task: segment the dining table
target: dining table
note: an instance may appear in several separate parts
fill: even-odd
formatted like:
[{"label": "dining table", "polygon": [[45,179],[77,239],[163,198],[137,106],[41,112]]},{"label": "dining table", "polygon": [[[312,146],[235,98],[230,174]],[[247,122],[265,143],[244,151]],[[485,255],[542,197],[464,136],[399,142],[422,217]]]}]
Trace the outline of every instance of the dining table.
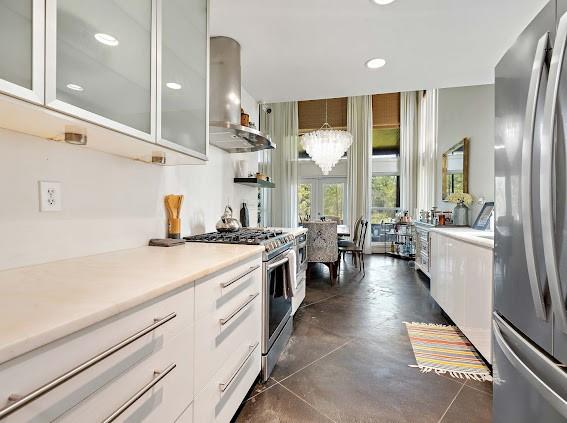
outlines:
[{"label": "dining table", "polygon": [[340,224],[338,224],[337,227],[337,233],[338,237],[350,237],[350,229],[348,225]]}]

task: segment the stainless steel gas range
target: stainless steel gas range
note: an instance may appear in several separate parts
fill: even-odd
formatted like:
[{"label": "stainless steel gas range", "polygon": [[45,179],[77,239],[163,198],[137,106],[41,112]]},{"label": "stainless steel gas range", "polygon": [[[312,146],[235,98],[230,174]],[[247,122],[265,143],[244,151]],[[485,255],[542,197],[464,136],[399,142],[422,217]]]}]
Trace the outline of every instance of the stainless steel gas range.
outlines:
[{"label": "stainless steel gas range", "polygon": [[263,256],[262,316],[262,378],[263,382],[267,381],[281,353],[287,344],[293,330],[292,307],[292,298],[287,295],[286,287],[290,286],[291,282],[290,258],[289,253],[294,247],[294,236],[279,230],[271,230],[247,228],[235,232],[223,233],[215,232],[192,236],[183,238],[189,242],[200,242],[257,245],[265,245]]}]

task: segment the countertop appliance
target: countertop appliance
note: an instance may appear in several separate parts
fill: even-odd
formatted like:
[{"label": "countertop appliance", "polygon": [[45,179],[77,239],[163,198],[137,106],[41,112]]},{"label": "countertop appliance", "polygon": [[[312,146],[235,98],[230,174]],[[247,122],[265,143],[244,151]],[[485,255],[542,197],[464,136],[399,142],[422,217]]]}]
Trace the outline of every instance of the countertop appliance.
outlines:
[{"label": "countertop appliance", "polygon": [[258,245],[264,245],[265,249],[263,256],[262,314],[262,378],[263,382],[267,381],[276,363],[288,342],[293,330],[292,307],[292,298],[288,294],[287,286],[296,279],[291,277],[289,253],[294,246],[294,236],[279,230],[245,228],[236,232],[226,233],[217,232],[185,237],[186,242],[201,242]]},{"label": "countertop appliance", "polygon": [[551,423],[567,421],[567,313],[565,299],[567,288],[567,184],[566,149],[567,65],[564,57],[567,39],[567,0],[553,0],[545,6],[524,31],[496,67],[495,100],[495,224],[493,333],[494,339],[494,385],[493,414],[495,422],[542,422]]}]

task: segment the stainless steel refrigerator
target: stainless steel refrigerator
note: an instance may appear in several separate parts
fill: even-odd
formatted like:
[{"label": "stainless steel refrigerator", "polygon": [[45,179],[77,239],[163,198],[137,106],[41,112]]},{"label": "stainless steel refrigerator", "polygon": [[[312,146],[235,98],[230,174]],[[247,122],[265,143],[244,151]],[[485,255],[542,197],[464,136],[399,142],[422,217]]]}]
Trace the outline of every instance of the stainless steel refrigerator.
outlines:
[{"label": "stainless steel refrigerator", "polygon": [[495,208],[494,303],[493,327],[494,345],[494,390],[493,417],[495,422],[567,422],[567,312],[566,308],[567,276],[567,60],[564,53],[567,41],[567,0],[555,0],[546,5],[503,57],[496,68]]}]

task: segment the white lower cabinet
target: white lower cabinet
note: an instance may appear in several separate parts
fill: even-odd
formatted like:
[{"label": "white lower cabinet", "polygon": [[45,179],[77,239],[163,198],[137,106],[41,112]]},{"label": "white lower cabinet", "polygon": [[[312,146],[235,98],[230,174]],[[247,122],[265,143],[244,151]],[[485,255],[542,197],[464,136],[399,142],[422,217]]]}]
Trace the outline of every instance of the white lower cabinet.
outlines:
[{"label": "white lower cabinet", "polygon": [[261,349],[259,345],[254,348],[242,344],[209,382],[202,391],[197,393],[195,400],[195,422],[229,422],[239,407],[261,370]]},{"label": "white lower cabinet", "polygon": [[194,419],[193,418],[194,408],[193,403],[186,408],[183,412],[175,421],[175,423],[193,423]]},{"label": "white lower cabinet", "polygon": [[458,327],[489,363],[492,363],[492,349],[491,320],[493,297],[492,269],[493,257],[493,250],[449,237],[437,232],[431,232],[431,295]]},{"label": "white lower cabinet", "polygon": [[[156,357],[174,353],[176,347],[173,339],[189,330],[193,331],[194,317],[194,287],[189,287],[135,308],[73,334],[5,363],[0,366],[0,408],[5,406],[9,397],[26,395],[36,391],[44,385],[72,371],[82,364],[107,352],[117,345],[127,342],[125,346],[98,361],[90,367],[51,389],[43,395],[6,417],[5,422],[35,422],[53,421],[92,396],[119,380],[126,375],[131,375],[133,370],[139,372],[140,383],[146,376],[145,363],[153,362]],[[155,328],[134,341],[127,341],[142,331],[151,327]],[[84,417],[83,421],[98,421]]]},{"label": "white lower cabinet", "polygon": [[238,408],[260,372],[261,364],[262,286],[261,260],[256,260],[236,267],[222,277],[216,277],[197,283],[196,288],[197,307],[196,318],[196,351],[194,416],[196,422],[229,422]]},{"label": "white lower cabinet", "polygon": [[261,360],[261,307],[262,263],[260,257],[223,270],[211,276],[37,349],[0,365],[0,410],[22,397],[38,390],[92,359],[92,364],[53,386],[41,395],[5,417],[2,422],[139,422],[229,422],[260,372]]},{"label": "white lower cabinet", "polygon": [[123,407],[130,404],[124,412],[116,418],[117,422],[125,421],[138,422],[173,422],[193,400],[193,341],[194,331],[191,327],[185,329],[174,338],[168,342],[160,352],[134,364],[125,372],[100,389],[56,420],[58,422],[72,422],[85,421],[85,416],[88,416],[88,421],[101,422],[119,411]]}]

